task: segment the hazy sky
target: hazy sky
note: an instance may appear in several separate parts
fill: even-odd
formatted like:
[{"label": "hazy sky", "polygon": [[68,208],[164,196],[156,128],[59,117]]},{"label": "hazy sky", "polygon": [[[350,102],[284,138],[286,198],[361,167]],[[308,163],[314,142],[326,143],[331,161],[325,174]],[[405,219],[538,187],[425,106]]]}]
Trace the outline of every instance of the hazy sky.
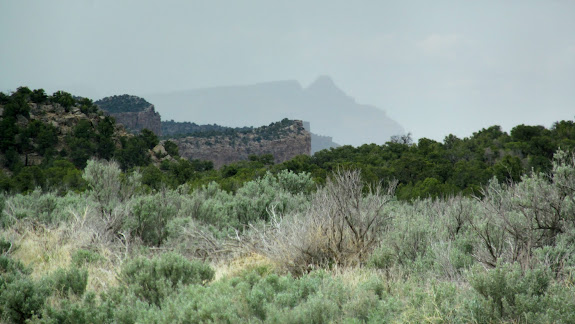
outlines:
[{"label": "hazy sky", "polygon": [[250,0],[234,1],[58,0],[50,1],[0,0],[0,91],[11,91],[22,85],[44,89],[50,93],[60,89],[97,99],[108,95],[128,93],[138,95],[224,85],[239,85],[278,80],[296,79],[306,86],[321,74],[330,75],[341,89],[361,103],[374,105],[384,110],[416,138],[425,137],[441,140],[450,132],[463,138],[482,128],[497,124],[508,131],[512,126],[523,123],[550,126],[556,120],[575,118],[575,0],[418,1],[384,1],[292,0],[288,1]]}]

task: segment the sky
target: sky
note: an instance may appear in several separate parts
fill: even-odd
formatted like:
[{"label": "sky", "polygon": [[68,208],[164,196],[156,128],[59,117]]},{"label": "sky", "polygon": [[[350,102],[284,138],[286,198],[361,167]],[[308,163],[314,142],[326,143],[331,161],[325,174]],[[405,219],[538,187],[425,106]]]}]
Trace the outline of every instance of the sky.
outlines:
[{"label": "sky", "polygon": [[167,1],[132,0],[0,0],[0,91],[9,92],[24,85],[34,89],[43,88],[49,93],[62,90],[96,100],[106,96],[126,93],[140,95],[228,85],[245,85],[278,80],[297,80],[305,87],[321,75],[329,75],[341,89],[359,103],[378,106],[416,138],[424,137],[441,141],[449,134],[466,137],[483,128],[498,124],[506,131],[519,124],[551,126],[554,121],[575,119],[575,0],[539,0],[430,1],[426,0],[385,1],[294,0],[286,1],[253,0]]}]

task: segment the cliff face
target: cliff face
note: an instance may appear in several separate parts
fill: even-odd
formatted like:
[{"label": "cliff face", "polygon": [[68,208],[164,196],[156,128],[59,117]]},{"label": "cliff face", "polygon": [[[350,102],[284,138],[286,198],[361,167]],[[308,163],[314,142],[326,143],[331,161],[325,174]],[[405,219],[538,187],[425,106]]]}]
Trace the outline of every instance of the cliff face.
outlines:
[{"label": "cliff face", "polygon": [[123,95],[107,97],[94,102],[95,104],[109,115],[114,117],[117,123],[123,124],[127,129],[136,132],[138,132],[145,128],[149,129],[158,136],[162,135],[161,115],[155,111],[155,106],[142,98],[135,96],[125,94]]},{"label": "cliff face", "polygon": [[[208,160],[213,162],[215,168],[220,168],[224,165],[243,160],[248,160],[249,155],[273,154],[275,163],[280,163],[302,154],[310,155],[311,149],[311,136],[309,132],[305,130],[301,121],[291,121],[283,120],[282,122],[276,123],[267,127],[257,128],[250,131],[242,132],[238,132],[234,134],[224,134],[206,137],[198,136],[191,136],[183,138],[170,140],[177,144],[181,156],[190,159]],[[274,129],[272,135],[268,132],[270,128]]]},{"label": "cliff face", "polygon": [[139,112],[131,112],[111,113],[107,113],[111,116],[115,118],[117,123],[123,124],[129,130],[138,132],[145,128],[150,130],[158,136],[162,136],[162,130],[161,119],[160,114],[156,112],[153,105],[143,111]]}]

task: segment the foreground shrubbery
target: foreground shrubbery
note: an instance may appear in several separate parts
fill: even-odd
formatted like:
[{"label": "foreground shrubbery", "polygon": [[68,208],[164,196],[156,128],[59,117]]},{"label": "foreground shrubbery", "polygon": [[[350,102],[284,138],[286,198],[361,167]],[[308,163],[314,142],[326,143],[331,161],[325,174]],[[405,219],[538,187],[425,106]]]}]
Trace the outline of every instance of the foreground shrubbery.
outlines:
[{"label": "foreground shrubbery", "polygon": [[125,177],[114,162],[89,161],[83,176],[90,190],[61,196],[34,191],[28,195],[2,196],[0,247],[0,316],[5,322],[80,323],[269,322],[273,323],[384,322],[470,322],[573,323],[575,317],[575,157],[560,151],[553,162],[551,173],[524,175],[521,182],[503,184],[493,180],[484,190],[480,198],[452,197],[444,199],[422,199],[407,203],[393,198],[393,186],[366,188],[358,172],[339,170],[315,191],[309,174],[284,172],[275,175],[268,173],[231,193],[214,183],[194,190],[186,186],[147,193],[141,186],[138,172]]}]

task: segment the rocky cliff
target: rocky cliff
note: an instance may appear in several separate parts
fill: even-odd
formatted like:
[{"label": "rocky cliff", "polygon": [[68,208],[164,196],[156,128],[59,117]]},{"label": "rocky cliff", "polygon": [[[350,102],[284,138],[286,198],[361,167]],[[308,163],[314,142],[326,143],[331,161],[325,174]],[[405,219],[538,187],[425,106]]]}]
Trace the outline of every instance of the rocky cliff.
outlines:
[{"label": "rocky cliff", "polygon": [[162,127],[160,114],[155,111],[155,107],[144,99],[136,96],[125,95],[102,98],[94,103],[97,105],[108,114],[116,119],[116,122],[124,125],[129,131],[138,132],[145,128],[150,130],[158,136],[162,136]]},{"label": "rocky cliff", "polygon": [[270,125],[250,130],[226,132],[204,136],[201,132],[187,137],[170,140],[177,144],[181,156],[190,159],[208,160],[213,162],[215,169],[227,164],[248,159],[250,155],[273,154],[275,163],[280,163],[302,154],[310,155],[311,149],[311,134],[304,129],[302,121],[285,119],[280,122],[270,124]]},{"label": "rocky cliff", "polygon": [[148,129],[155,133],[157,136],[161,136],[162,133],[161,128],[161,118],[159,114],[155,110],[153,105],[146,110],[141,112],[108,113],[115,118],[117,123],[123,124],[126,128],[132,131],[138,132],[144,129]]}]

